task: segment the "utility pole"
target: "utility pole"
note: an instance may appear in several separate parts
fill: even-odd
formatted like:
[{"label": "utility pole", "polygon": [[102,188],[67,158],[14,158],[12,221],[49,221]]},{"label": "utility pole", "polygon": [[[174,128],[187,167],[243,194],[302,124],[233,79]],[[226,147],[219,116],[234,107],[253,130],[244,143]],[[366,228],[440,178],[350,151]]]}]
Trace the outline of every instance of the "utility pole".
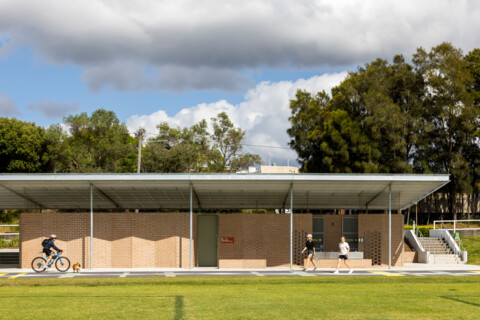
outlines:
[{"label": "utility pole", "polygon": [[[141,154],[144,136],[145,132],[146,132],[145,128],[139,128],[137,132],[136,131],[136,135],[138,142],[138,149],[137,156],[138,154],[137,163],[137,173],[138,175],[141,171]],[[139,209],[135,209],[135,213],[139,213]]]},{"label": "utility pole", "polygon": [[144,135],[146,131],[144,128],[139,128],[137,132],[136,131],[136,135],[138,142],[138,149],[137,156],[138,154],[137,163],[137,173],[140,173],[141,171],[141,153],[143,142]]}]

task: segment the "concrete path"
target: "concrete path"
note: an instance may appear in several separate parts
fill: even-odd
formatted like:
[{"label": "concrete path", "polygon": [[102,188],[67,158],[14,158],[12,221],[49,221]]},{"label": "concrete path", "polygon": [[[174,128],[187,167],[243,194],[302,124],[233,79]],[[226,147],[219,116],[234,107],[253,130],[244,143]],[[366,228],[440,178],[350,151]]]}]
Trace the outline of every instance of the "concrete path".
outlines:
[{"label": "concrete path", "polygon": [[297,277],[302,276],[327,276],[331,277],[348,276],[370,276],[393,277],[416,276],[480,276],[480,270],[467,270],[463,269],[451,270],[391,270],[379,269],[365,270],[363,269],[355,270],[352,274],[348,274],[348,270],[342,269],[339,274],[334,274],[332,270],[307,270],[309,271],[287,269],[283,270],[257,270],[253,271],[239,270],[213,270],[209,269],[205,270],[198,269],[190,270],[183,270],[177,269],[174,271],[132,271],[133,269],[127,272],[121,271],[106,271],[84,270],[79,273],[68,272],[62,273],[52,269],[42,273],[36,273],[30,270],[21,272],[17,270],[12,272],[0,271],[0,279],[17,279],[40,278],[113,278],[154,277],[182,277],[189,276],[193,277],[204,276],[289,276]]}]

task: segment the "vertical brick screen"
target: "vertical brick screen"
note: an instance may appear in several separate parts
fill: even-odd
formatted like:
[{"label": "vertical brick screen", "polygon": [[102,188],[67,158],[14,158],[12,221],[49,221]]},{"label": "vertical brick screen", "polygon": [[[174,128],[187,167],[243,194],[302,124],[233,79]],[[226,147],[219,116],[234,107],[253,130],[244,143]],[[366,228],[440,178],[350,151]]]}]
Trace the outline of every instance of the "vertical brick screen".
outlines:
[{"label": "vertical brick screen", "polygon": [[[381,265],[388,265],[388,214],[360,214],[358,222],[358,236],[364,238],[364,243],[359,243],[359,251],[365,251],[365,242],[368,241],[368,232],[375,231],[379,231],[381,239],[380,238]],[[392,214],[392,266],[403,266],[402,256],[404,243],[403,240],[403,215],[399,214]],[[371,257],[365,256],[366,259]]]},{"label": "vertical brick screen", "polygon": [[[189,213],[94,213],[94,251],[93,268],[115,268],[178,267],[189,267]],[[40,254],[42,240],[52,234],[56,234],[58,238],[56,244],[73,263],[79,262],[85,267],[89,267],[90,259],[90,213],[21,213],[20,218],[20,260],[21,268],[30,268],[32,259]],[[194,231],[196,223],[196,216],[194,222]]]}]

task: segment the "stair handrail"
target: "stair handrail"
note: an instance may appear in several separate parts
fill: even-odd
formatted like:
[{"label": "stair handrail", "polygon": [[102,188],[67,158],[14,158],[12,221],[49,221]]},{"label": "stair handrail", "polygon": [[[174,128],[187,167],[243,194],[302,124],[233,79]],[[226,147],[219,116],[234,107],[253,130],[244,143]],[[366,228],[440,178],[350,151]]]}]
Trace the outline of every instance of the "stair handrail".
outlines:
[{"label": "stair handrail", "polygon": [[[417,237],[418,238],[420,243],[424,249],[426,251],[431,252],[430,243],[430,241],[423,241],[423,244],[420,240],[421,239],[426,239],[426,238],[420,230],[417,224],[413,224],[414,232]],[[425,246],[426,242],[428,242],[428,251],[427,248]]]},{"label": "stair handrail", "polygon": [[[455,240],[454,236],[453,239],[455,244],[456,243],[458,247],[458,250],[456,246],[453,246],[453,250],[455,255],[460,256],[462,251],[466,251],[461,242],[461,240]],[[447,228],[443,222],[441,222],[440,228],[443,232],[442,233],[442,238],[446,241],[444,234],[448,233],[450,235],[449,229]]]}]

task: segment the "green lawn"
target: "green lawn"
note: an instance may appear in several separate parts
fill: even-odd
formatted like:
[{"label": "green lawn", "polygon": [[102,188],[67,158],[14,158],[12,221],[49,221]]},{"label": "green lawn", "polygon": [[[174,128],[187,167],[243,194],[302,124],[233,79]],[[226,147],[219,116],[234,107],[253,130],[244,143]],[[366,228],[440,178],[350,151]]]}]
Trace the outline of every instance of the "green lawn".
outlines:
[{"label": "green lawn", "polygon": [[480,276],[442,277],[376,277],[223,277],[153,278],[111,278],[39,279],[0,279],[0,319],[51,319],[56,318],[83,319],[252,319],[477,319],[480,311]]},{"label": "green lawn", "polygon": [[463,236],[461,237],[462,241],[462,243],[467,251],[468,253],[468,259],[467,263],[470,264],[480,265],[480,236],[476,235],[474,236]]}]

